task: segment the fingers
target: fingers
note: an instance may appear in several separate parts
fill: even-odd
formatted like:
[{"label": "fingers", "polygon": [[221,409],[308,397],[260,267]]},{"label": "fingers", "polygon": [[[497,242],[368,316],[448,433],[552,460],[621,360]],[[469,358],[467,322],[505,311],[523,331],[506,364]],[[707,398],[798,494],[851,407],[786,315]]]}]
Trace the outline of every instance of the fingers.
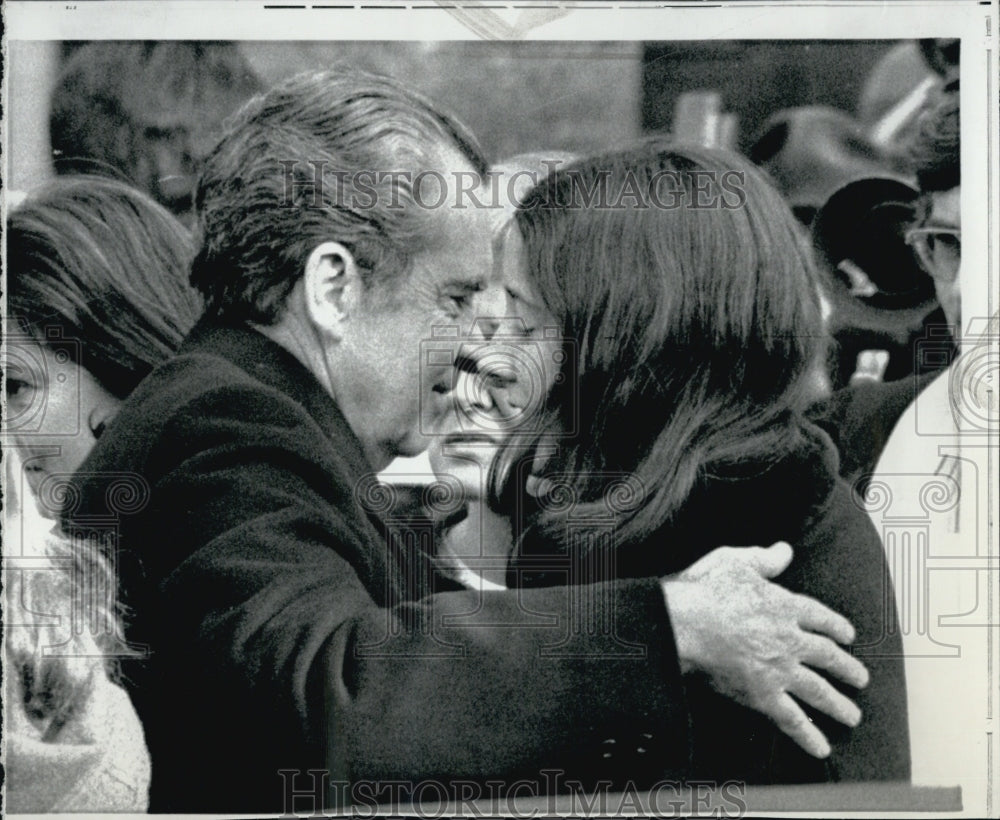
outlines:
[{"label": "fingers", "polygon": [[841,644],[851,644],[855,639],[856,635],[853,625],[844,617],[816,600],[804,595],[796,595],[798,624],[802,627],[809,630],[826,634]]},{"label": "fingers", "polygon": [[808,668],[800,667],[787,691],[807,704],[852,728],[859,724],[862,716],[861,711],[857,705],[839,691],[820,675]]},{"label": "fingers", "polygon": [[792,547],[786,542],[778,542],[766,548],[758,547],[743,548],[740,552],[741,557],[757,570],[766,578],[772,578],[782,573],[790,565],[793,555]]},{"label": "fingers", "polygon": [[769,710],[764,710],[781,731],[788,736],[807,752],[813,756],[821,759],[829,756],[831,752],[830,746],[824,735],[808,718],[798,703],[788,693],[782,693]]},{"label": "fingers", "polygon": [[820,635],[807,635],[804,641],[800,657],[803,662],[816,669],[824,670],[844,682],[859,689],[867,686],[869,679],[868,671],[861,661],[851,655],[829,639]]},{"label": "fingers", "polygon": [[743,572],[748,567],[767,579],[773,577],[784,571],[792,560],[792,548],[785,542],[777,542],[770,547],[717,547],[696,561],[682,573],[689,579],[694,580],[702,577],[712,570],[725,569]]}]

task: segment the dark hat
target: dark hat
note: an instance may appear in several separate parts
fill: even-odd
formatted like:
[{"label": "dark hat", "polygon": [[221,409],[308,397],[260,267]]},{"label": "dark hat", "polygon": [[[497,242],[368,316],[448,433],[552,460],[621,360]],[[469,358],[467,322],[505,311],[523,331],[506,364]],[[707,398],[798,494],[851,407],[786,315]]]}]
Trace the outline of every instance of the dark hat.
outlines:
[{"label": "dark hat", "polygon": [[804,106],[778,111],[766,122],[763,132],[750,149],[749,158],[762,167],[770,174],[790,205],[804,221],[826,202],[833,192],[850,181],[889,174],[893,171],[893,162],[872,141],[861,124],[850,114],[828,106]]},{"label": "dark hat", "polygon": [[833,303],[835,328],[869,329],[902,338],[936,305],[933,281],[921,268],[911,248],[905,241],[905,232],[913,223],[919,191],[904,179],[883,176],[852,181],[836,190],[818,212],[812,226],[812,236],[816,261]]}]

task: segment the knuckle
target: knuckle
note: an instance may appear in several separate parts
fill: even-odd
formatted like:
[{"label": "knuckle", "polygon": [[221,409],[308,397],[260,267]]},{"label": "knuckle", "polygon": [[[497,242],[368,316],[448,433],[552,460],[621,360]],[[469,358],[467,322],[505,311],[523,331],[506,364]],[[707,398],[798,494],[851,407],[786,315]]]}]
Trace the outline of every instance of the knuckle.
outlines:
[{"label": "knuckle", "polygon": [[776,709],[769,713],[775,724],[784,732],[791,734],[799,730],[800,726],[795,716],[784,710]]},{"label": "knuckle", "polygon": [[816,602],[807,596],[797,593],[788,592],[787,604],[790,610],[799,618],[806,618],[814,620],[818,614],[815,608]]},{"label": "knuckle", "polygon": [[776,637],[787,655],[792,656],[797,660],[806,650],[808,645],[808,637],[796,624],[784,621],[776,631]]},{"label": "knuckle", "polygon": [[850,657],[831,640],[827,638],[824,638],[820,657],[830,666],[841,666],[850,661]]},{"label": "knuckle", "polygon": [[815,702],[827,703],[831,700],[828,684],[817,676],[802,673],[799,677],[800,690],[804,696]]}]

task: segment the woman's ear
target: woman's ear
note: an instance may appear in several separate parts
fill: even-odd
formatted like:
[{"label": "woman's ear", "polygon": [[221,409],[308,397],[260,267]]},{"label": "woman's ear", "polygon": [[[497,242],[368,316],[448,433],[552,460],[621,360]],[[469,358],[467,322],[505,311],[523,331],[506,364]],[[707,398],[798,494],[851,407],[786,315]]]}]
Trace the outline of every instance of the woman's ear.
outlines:
[{"label": "woman's ear", "polygon": [[305,305],[310,322],[323,333],[338,338],[342,335],[345,322],[350,319],[359,303],[363,289],[356,263],[350,251],[340,243],[329,241],[318,245],[311,253],[306,262],[303,279]]}]

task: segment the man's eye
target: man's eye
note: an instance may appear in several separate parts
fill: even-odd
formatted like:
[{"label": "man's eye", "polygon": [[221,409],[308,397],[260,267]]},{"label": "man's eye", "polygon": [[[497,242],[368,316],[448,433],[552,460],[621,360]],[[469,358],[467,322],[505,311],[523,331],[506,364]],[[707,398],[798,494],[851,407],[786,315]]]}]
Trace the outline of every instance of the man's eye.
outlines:
[{"label": "man's eye", "polygon": [[471,295],[464,293],[462,294],[454,294],[447,297],[447,309],[451,315],[460,315],[468,310],[471,300]]},{"label": "man's eye", "polygon": [[960,254],[961,248],[960,240],[957,236],[950,234],[943,233],[931,235],[929,243],[933,252],[946,252],[956,254]]}]

